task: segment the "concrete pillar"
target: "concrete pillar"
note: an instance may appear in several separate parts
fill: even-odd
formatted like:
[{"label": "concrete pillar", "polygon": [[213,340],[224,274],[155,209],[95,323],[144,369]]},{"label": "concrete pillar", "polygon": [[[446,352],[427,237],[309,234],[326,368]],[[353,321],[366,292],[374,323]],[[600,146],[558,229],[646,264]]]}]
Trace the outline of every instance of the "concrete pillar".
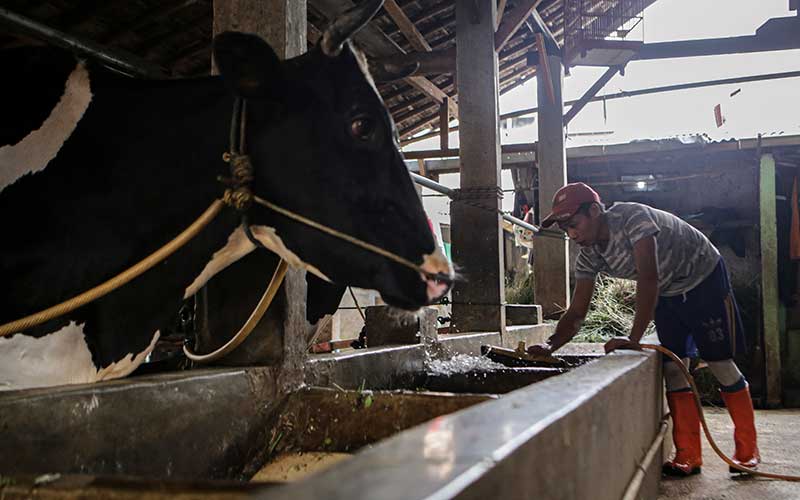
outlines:
[{"label": "concrete pillar", "polygon": [[[268,311],[242,346],[225,359],[221,360],[222,364],[242,365],[263,364],[277,367],[275,374],[280,390],[290,390],[303,382],[302,367],[305,359],[306,345],[313,330],[306,322],[306,305],[307,291],[304,271],[289,270],[280,292]],[[238,31],[259,35],[268,42],[280,58],[285,59],[300,55],[307,50],[307,0],[214,0],[213,32]],[[240,294],[238,310],[226,309],[225,314],[233,316],[237,324],[244,324],[268,284],[274,268],[274,257],[261,250],[256,250],[260,255],[251,255],[215,276],[200,296],[217,293],[221,290],[234,289]],[[218,339],[227,332],[210,331],[213,325],[213,315],[223,313],[213,309],[205,311],[198,307],[202,314],[198,328],[200,337]]]},{"label": "concrete pillar", "polygon": [[[567,177],[566,166],[565,137],[563,123],[563,105],[562,86],[564,72],[561,57],[549,55],[548,58],[552,79],[554,102],[549,98],[546,80],[540,76],[544,73],[537,70],[538,130],[539,136],[537,150],[538,174],[538,206],[540,219],[550,212],[553,196],[556,190],[566,184]],[[567,241],[549,238],[537,238],[534,245],[534,265],[535,301],[542,306],[543,316],[548,317],[569,306],[569,266]]]},{"label": "concrete pillar", "polygon": [[215,0],[213,6],[214,12],[213,33],[217,34],[226,31],[238,31],[258,34],[268,42],[282,60],[306,53],[307,43],[307,5],[306,0]]},{"label": "concrete pillar", "polygon": [[500,138],[498,124],[498,64],[494,46],[494,29],[496,14],[496,3],[492,1],[456,0],[456,10],[458,55],[457,59],[459,104],[460,172],[461,200],[451,202],[452,246],[453,258],[465,279],[453,287],[453,323],[456,331],[500,331],[505,327],[504,292],[504,274],[502,229],[497,211],[501,206],[498,195],[500,183]]},{"label": "concrete pillar", "polygon": [[760,159],[760,232],[762,303],[766,380],[766,403],[768,407],[779,407],[782,401],[781,372],[781,326],[779,318],[777,232],[776,209],[776,169],[773,154],[763,154]]}]

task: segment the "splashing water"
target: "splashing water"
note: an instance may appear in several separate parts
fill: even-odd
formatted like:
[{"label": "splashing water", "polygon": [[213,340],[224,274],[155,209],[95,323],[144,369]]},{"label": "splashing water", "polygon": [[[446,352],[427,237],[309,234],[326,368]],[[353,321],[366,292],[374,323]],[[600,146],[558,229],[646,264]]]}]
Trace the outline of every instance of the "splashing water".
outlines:
[{"label": "splashing water", "polygon": [[464,373],[472,371],[489,371],[507,368],[506,366],[492,361],[486,357],[464,354],[457,354],[445,359],[432,359],[428,362],[426,367],[429,374],[436,375],[452,375],[458,373]]}]

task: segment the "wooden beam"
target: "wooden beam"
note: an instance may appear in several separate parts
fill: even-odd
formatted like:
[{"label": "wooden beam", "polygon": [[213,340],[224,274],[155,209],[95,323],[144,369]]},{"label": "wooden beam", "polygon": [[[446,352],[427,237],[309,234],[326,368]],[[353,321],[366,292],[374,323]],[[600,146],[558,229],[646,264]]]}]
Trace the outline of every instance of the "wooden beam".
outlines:
[{"label": "wooden beam", "polygon": [[[555,104],[555,95],[552,81],[551,72],[548,59],[549,60],[545,46],[544,37],[541,33],[537,33],[536,36],[537,50],[539,54],[539,67],[541,68],[540,75],[544,80],[544,88],[547,90],[547,94],[551,104]],[[536,98],[542,98],[538,93]]]},{"label": "wooden beam", "polygon": [[410,20],[396,2],[396,0],[385,0],[384,7],[387,12],[414,49],[420,52],[430,52],[432,49],[426,40],[416,27],[414,23]]},{"label": "wooden beam", "polygon": [[[443,0],[442,2],[422,11],[410,19],[416,25],[423,23],[433,18],[443,16],[446,12],[454,9],[454,5],[451,0]],[[392,29],[388,29],[384,32],[389,36],[390,36],[400,32],[399,29]],[[440,29],[443,25],[439,24],[434,27],[436,29]]]},{"label": "wooden beam", "polygon": [[503,18],[507,4],[507,0],[498,0],[497,13],[497,17],[495,29],[496,30],[498,29],[503,19]]},{"label": "wooden beam", "polygon": [[503,21],[499,26],[495,35],[495,50],[499,52],[512,37],[524,22],[535,10],[542,0],[523,0],[513,9],[503,16]]},{"label": "wooden beam", "polygon": [[410,85],[431,97],[438,103],[444,103],[446,99],[449,108],[452,113],[457,116],[458,108],[454,100],[448,99],[448,95],[428,79],[420,76],[413,76],[405,79]]},{"label": "wooden beam", "polygon": [[[542,59],[538,69],[548,68],[547,76],[543,71],[537,74],[537,94],[539,111],[537,119],[538,129],[537,157],[538,173],[538,214],[540,218],[551,210],[551,201],[556,191],[567,183],[567,172],[564,129],[563,124],[563,99],[562,94],[564,71],[560,56],[541,53]],[[569,307],[569,268],[568,247],[566,241],[547,240],[540,242],[537,246],[534,268],[534,295],[541,306],[544,317],[552,317],[559,314]],[[542,99],[543,94],[549,93],[552,88],[554,99]]]},{"label": "wooden beam", "polygon": [[596,95],[616,74],[623,69],[620,67],[611,67],[576,101],[564,115],[564,126],[566,126]]},{"label": "wooden beam", "polygon": [[[449,47],[444,49],[434,50],[430,52],[418,52],[406,53],[384,58],[378,58],[378,62],[404,67],[418,62],[419,67],[413,75],[423,75],[449,73],[455,73],[456,69],[456,47]],[[535,40],[528,38],[509,49],[499,57],[506,60],[510,57],[514,57],[522,53],[527,53],[528,49],[535,45]],[[538,58],[532,63],[528,62],[529,65],[535,65]],[[501,59],[501,67],[503,62]]]},{"label": "wooden beam", "polygon": [[[355,41],[360,44],[366,53],[370,56],[377,59],[406,54],[405,51],[394,42],[373,23],[370,23],[354,35]],[[308,0],[311,5],[330,20],[335,19],[339,14],[355,5],[352,0]],[[440,104],[447,95],[427,78],[418,76],[404,78],[405,82],[429,96]],[[449,106],[453,115],[457,116],[458,107],[454,100],[450,100]]]},{"label": "wooden beam", "polygon": [[416,52],[404,54],[400,54],[385,58],[380,58],[378,62],[396,65],[400,67],[404,67],[415,63],[419,63],[419,67],[414,74],[419,75],[450,73],[456,72],[456,47],[439,50],[434,50],[430,52]]},{"label": "wooden beam", "polygon": [[440,108],[439,118],[440,134],[440,148],[443,150],[449,149],[449,117],[448,106],[444,102]]},{"label": "wooden beam", "polygon": [[560,54],[561,46],[556,39],[554,34],[550,30],[548,25],[537,11],[534,10],[531,14],[530,19],[533,21],[534,27],[537,32],[542,34],[545,40],[548,51],[553,55]]},{"label": "wooden beam", "polygon": [[147,10],[145,13],[135,19],[123,29],[115,29],[111,30],[100,39],[101,43],[110,43],[120,40],[134,32],[155,21],[172,16],[178,12],[197,3],[201,0],[182,0],[171,7],[165,9],[161,6]]}]

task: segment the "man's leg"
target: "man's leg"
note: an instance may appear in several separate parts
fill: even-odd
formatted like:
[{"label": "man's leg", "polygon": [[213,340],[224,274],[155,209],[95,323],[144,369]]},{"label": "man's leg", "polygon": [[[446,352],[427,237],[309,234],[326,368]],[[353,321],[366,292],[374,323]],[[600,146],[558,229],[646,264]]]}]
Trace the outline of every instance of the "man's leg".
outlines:
[{"label": "man's leg", "polygon": [[[675,457],[662,465],[662,474],[683,477],[701,472],[702,458],[700,435],[700,419],[691,389],[679,366],[670,359],[663,356],[663,366],[667,395],[667,399],[673,424],[672,436],[676,451]],[[655,314],[655,321],[659,339],[662,345],[683,359],[684,364],[688,366],[689,359],[685,357],[689,329],[672,310],[674,299],[660,297]]]},{"label": "man's leg", "polygon": [[[702,358],[705,360],[721,387],[721,394],[735,426],[734,436],[735,446],[734,462],[749,468],[755,468],[760,461],[752,402],[747,381],[741,373],[733,360],[737,348],[741,349],[744,344],[742,324],[737,305],[729,285],[724,264],[722,260],[715,272],[695,289],[689,292],[691,316],[697,320],[695,339]],[[731,468],[731,472],[740,472],[736,469]]]},{"label": "man's leg", "polygon": [[[733,459],[737,464],[753,469],[760,463],[760,455],[757,444],[757,434],[755,426],[753,405],[749,389],[749,385],[741,374],[733,361],[729,359],[724,361],[708,362],[709,367],[721,384],[721,394],[735,427],[734,433],[735,451]],[[742,472],[731,467],[732,474]],[[737,378],[738,373],[738,379],[733,383],[725,384]]]}]

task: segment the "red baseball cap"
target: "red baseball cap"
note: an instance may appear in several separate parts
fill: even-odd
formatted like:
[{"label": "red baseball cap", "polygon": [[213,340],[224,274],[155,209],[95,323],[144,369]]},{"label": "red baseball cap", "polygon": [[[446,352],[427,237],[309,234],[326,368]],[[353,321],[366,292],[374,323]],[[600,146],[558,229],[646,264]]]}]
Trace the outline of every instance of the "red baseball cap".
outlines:
[{"label": "red baseball cap", "polygon": [[541,226],[548,227],[554,223],[566,221],[576,213],[582,204],[594,202],[601,203],[598,193],[584,183],[579,182],[565,185],[558,190],[553,197],[551,213],[541,222]]}]

